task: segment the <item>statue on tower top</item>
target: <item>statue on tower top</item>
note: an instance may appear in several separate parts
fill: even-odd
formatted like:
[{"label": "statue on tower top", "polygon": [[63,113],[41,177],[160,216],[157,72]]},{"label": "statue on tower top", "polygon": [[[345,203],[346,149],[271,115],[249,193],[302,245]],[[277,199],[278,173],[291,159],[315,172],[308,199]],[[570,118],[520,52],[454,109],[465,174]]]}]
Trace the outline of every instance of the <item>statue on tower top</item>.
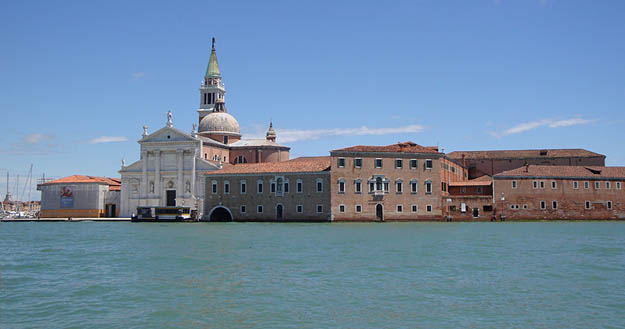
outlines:
[{"label": "statue on tower top", "polygon": [[169,110],[167,113],[167,127],[173,127],[172,114],[171,110],[170,112]]}]

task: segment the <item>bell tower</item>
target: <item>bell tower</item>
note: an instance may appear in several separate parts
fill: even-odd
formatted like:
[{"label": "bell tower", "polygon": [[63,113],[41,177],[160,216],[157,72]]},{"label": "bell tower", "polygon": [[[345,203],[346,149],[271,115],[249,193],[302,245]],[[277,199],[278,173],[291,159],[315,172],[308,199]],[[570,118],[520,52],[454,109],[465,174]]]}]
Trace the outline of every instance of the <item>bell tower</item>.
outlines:
[{"label": "bell tower", "polygon": [[200,89],[200,108],[198,109],[199,117],[200,122],[204,116],[213,111],[218,99],[224,100],[225,88],[222,81],[217,59],[215,47],[215,38],[212,38],[212,46],[210,58],[204,79],[202,81]]}]

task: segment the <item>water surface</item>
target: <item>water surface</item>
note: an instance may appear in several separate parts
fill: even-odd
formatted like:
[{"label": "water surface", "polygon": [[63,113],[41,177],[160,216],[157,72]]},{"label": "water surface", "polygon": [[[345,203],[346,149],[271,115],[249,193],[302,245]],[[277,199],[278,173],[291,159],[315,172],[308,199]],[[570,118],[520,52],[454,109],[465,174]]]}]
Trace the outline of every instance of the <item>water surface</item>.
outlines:
[{"label": "water surface", "polygon": [[284,328],[288,327],[311,328],[335,327],[348,328],[576,328],[625,327],[625,223],[615,222],[465,223],[279,224],[273,223],[231,223],[161,224],[84,222],[80,223],[0,223],[0,328],[49,328],[88,327],[121,328],[145,327]]}]

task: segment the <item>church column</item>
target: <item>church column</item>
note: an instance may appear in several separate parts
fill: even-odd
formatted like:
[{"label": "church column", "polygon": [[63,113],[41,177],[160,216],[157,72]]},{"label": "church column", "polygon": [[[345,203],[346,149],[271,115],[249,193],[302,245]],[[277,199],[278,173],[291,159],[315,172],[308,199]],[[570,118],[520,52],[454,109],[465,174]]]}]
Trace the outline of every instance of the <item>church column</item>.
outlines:
[{"label": "church column", "polygon": [[144,188],[144,193],[147,197],[147,195],[149,191],[149,183],[147,177],[148,156],[148,152],[146,151],[142,151],[142,180]]},{"label": "church column", "polygon": [[154,181],[155,187],[155,192],[159,197],[159,206],[161,203],[161,197],[162,193],[161,192],[161,185],[160,180],[161,180],[160,176],[161,152],[160,150],[159,150],[155,152],[155,183]]},{"label": "church column", "polygon": [[[184,155],[183,150],[178,150],[176,151],[177,157],[177,171],[178,169],[177,176],[176,197],[182,199],[184,191],[183,180],[183,175]],[[176,206],[181,206],[181,204],[176,203]]]},{"label": "church column", "polygon": [[191,190],[191,194],[194,199],[196,196],[196,192],[195,188],[196,182],[196,167],[197,153],[197,149],[194,149],[193,151],[192,166],[192,171]]}]

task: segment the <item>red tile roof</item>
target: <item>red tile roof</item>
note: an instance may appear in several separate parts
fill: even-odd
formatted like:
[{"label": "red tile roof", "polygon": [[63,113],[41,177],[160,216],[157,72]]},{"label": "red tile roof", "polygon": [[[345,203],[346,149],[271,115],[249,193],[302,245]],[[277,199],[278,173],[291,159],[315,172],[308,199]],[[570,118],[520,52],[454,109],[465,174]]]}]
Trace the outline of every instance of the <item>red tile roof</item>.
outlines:
[{"label": "red tile roof", "polygon": [[487,175],[485,175],[478,178],[472,180],[464,181],[459,181],[449,182],[449,186],[490,186],[492,183],[492,177]]},{"label": "red tile roof", "polygon": [[555,158],[578,157],[606,157],[603,155],[583,149],[536,149],[534,150],[502,150],[480,151],[455,151],[447,154],[448,157],[454,159],[462,159],[463,154],[466,159],[502,159],[517,158],[515,159],[524,158]]},{"label": "red tile roof", "polygon": [[112,191],[121,190],[121,180],[117,178],[100,177],[96,176],[78,175],[74,175],[47,182],[40,185],[59,184],[84,183],[104,183],[109,185],[109,189]]},{"label": "red tile roof", "polygon": [[323,157],[306,157],[298,158],[287,161],[278,162],[256,163],[229,165],[225,165],[222,169],[213,171],[205,172],[209,175],[236,174],[274,173],[308,172],[320,172],[329,170],[330,166],[330,156],[325,156]]},{"label": "red tile roof", "polygon": [[621,178],[625,179],[625,167],[609,167],[587,166],[549,166],[532,165],[503,172],[494,176],[495,178],[518,177],[562,177],[571,178],[575,177],[586,178]]},{"label": "red tile roof", "polygon": [[438,153],[438,147],[432,146],[426,147],[410,141],[406,142],[394,144],[384,146],[374,146],[360,145],[339,149],[334,150],[331,152],[380,152],[403,153]]}]

